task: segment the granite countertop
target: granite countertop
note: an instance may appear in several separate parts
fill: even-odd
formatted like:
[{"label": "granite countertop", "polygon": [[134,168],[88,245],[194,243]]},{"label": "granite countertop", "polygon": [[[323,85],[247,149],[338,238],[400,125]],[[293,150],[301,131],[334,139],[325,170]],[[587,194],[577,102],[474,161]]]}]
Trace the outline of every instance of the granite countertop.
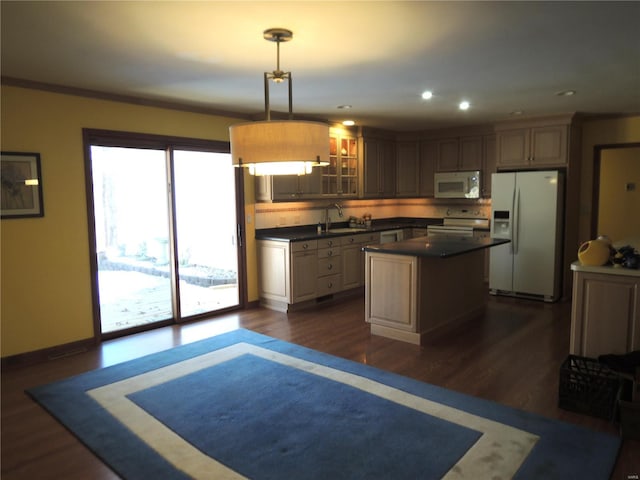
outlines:
[{"label": "granite countertop", "polygon": [[571,264],[571,271],[597,273],[611,275],[625,276],[640,277],[640,269],[633,269],[621,267],[615,267],[610,265],[600,266],[594,266],[582,265],[580,261],[576,261]]},{"label": "granite countertop", "polygon": [[436,237],[418,237],[404,241],[373,245],[363,247],[363,251],[382,253],[422,257],[435,257],[446,258],[511,242],[507,239],[463,237],[452,235],[440,235]]},{"label": "granite countertop", "polygon": [[348,222],[333,222],[329,233],[324,232],[317,234],[317,225],[312,225],[289,227],[284,227],[256,230],[255,237],[258,240],[295,241],[310,240],[322,238],[343,236],[361,233],[379,232],[389,230],[405,228],[425,228],[429,225],[442,224],[442,218],[416,218],[400,217],[396,218],[373,220],[371,228],[354,228],[347,232],[332,232],[331,229],[341,229],[348,228]]}]

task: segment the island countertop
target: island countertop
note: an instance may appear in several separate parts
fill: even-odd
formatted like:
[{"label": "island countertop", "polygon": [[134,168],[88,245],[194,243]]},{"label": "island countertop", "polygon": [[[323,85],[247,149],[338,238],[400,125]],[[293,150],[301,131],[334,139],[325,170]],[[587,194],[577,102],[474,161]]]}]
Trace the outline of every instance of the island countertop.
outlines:
[{"label": "island countertop", "polygon": [[463,237],[450,235],[429,236],[418,237],[404,241],[394,242],[376,245],[370,245],[363,247],[363,251],[420,257],[436,257],[447,258],[511,242],[507,239]]}]

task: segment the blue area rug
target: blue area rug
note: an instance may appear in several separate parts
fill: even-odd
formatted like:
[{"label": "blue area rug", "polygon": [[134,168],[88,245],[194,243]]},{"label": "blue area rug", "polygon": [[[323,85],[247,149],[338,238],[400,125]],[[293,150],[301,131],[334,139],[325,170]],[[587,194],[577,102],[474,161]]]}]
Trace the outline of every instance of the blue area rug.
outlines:
[{"label": "blue area rug", "polygon": [[32,389],[27,392],[60,421],[124,479],[241,478],[264,479],[463,479],[526,479],[609,478],[620,444],[619,438],[520,411],[392,374],[248,331],[240,330]]}]

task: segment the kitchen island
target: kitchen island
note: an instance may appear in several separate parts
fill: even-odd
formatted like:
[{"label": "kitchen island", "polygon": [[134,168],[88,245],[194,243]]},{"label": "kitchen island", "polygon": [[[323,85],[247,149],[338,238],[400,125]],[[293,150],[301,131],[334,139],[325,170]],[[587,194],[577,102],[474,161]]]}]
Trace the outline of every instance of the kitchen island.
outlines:
[{"label": "kitchen island", "polygon": [[365,318],[371,325],[371,333],[419,345],[429,336],[481,314],[486,301],[487,289],[484,283],[484,249],[510,242],[503,239],[465,237],[442,235],[434,237],[418,237],[405,241],[365,246]]}]

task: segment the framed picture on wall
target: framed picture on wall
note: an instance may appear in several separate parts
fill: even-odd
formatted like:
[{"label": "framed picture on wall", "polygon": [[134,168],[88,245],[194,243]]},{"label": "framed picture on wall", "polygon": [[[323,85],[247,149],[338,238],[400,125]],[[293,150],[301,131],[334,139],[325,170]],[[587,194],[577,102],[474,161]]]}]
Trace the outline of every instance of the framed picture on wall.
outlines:
[{"label": "framed picture on wall", "polygon": [[13,218],[40,217],[44,216],[40,159],[40,153],[3,152],[1,154],[0,168],[1,196],[1,218]]}]

